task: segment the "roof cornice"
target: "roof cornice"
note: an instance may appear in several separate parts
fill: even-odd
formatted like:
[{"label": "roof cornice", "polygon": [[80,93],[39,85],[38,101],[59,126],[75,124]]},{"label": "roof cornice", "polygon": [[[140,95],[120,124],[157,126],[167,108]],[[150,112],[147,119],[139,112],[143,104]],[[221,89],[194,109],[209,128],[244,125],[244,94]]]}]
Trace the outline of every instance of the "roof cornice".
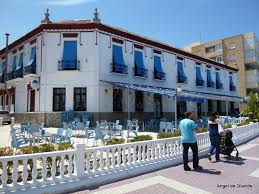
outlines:
[{"label": "roof cornice", "polygon": [[[123,30],[99,23],[94,22],[91,22],[87,23],[56,23],[42,24],[22,37],[11,44],[9,46],[9,50],[25,42],[29,39],[44,31],[45,30],[60,30],[87,29],[95,29],[117,35],[118,36],[124,37],[131,40],[155,47],[159,49],[159,48],[166,51],[172,52],[176,54],[194,59],[207,64],[211,64],[217,66],[217,67],[227,69],[233,71],[238,71],[238,69],[231,67],[225,65],[199,56],[171,46],[166,44],[143,37],[139,35],[128,32]],[[5,50],[5,48],[0,51],[0,56],[4,54]]]}]

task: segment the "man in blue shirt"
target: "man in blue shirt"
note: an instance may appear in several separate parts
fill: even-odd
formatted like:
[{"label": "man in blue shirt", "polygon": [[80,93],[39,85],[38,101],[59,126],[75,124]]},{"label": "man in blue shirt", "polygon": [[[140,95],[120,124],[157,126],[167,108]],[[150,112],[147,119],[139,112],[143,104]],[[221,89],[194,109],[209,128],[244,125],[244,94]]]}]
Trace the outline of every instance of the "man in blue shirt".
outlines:
[{"label": "man in blue shirt", "polygon": [[190,119],[193,118],[193,113],[191,112],[186,112],[185,115],[185,119],[181,120],[179,126],[181,133],[181,140],[183,147],[183,154],[184,170],[189,171],[192,169],[188,166],[188,154],[189,146],[192,150],[193,154],[193,166],[194,170],[200,170],[203,168],[200,166],[199,165],[198,150],[196,134],[194,131],[197,129],[197,126],[193,120]]}]

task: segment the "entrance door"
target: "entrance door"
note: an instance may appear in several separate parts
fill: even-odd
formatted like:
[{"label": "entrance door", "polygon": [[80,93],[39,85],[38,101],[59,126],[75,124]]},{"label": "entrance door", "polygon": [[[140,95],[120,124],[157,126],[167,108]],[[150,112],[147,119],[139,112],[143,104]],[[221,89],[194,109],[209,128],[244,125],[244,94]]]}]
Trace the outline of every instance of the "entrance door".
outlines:
[{"label": "entrance door", "polygon": [[185,113],[187,109],[186,104],[186,102],[177,102],[177,119],[181,119],[184,118],[184,113]]},{"label": "entrance door", "polygon": [[30,90],[30,112],[35,112],[35,90]]},{"label": "entrance door", "polygon": [[157,118],[161,118],[163,116],[162,113],[162,96],[158,94],[154,94],[154,117]]},{"label": "entrance door", "polygon": [[201,103],[197,103],[197,110],[198,118],[201,118],[202,114],[202,104]]}]

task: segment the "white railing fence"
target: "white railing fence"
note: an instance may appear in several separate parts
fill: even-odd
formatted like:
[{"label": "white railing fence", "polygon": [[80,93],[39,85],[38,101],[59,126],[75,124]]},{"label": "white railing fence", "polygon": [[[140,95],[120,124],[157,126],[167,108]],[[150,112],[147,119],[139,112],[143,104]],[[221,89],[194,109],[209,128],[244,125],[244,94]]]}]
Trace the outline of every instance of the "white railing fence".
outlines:
[{"label": "white railing fence", "polygon": [[[104,174],[114,174],[112,179],[115,180],[114,176],[123,172],[124,176],[117,177],[117,180],[142,173],[173,165],[182,163],[182,147],[179,137],[171,138],[115,145],[89,148],[85,148],[85,144],[77,144],[74,150],[43,153],[0,157],[0,191],[6,192],[15,191],[26,191],[26,189],[37,188],[39,194],[44,187],[44,192],[49,191],[54,191],[53,188],[49,190],[51,185],[63,182],[67,182],[80,179],[84,179],[88,184],[83,186],[92,186],[99,183],[92,177],[98,177]],[[256,137],[259,135],[259,123],[252,124],[231,129],[233,132],[233,139],[236,146]],[[206,154],[210,144],[208,133],[197,134],[198,140],[199,152],[200,156]],[[75,187],[80,185],[77,181],[77,186],[74,182],[70,187]],[[70,184],[63,184],[62,190]],[[105,181],[109,183],[109,176]],[[58,187],[55,187],[56,191],[58,191]],[[91,184],[90,179],[94,180]]]}]

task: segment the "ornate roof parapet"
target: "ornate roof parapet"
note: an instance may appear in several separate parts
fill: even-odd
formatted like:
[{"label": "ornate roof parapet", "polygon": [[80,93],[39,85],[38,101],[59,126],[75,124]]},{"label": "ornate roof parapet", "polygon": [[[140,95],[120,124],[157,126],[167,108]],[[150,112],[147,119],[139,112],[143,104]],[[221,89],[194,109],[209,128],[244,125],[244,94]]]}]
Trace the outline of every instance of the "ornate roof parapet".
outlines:
[{"label": "ornate roof parapet", "polygon": [[95,8],[94,17],[93,18],[93,22],[97,23],[101,23],[100,19],[99,18],[99,14],[97,8]]},{"label": "ornate roof parapet", "polygon": [[42,24],[47,24],[52,23],[49,18],[50,14],[49,15],[49,11],[48,7],[45,13],[44,12],[45,18],[42,20],[41,21]]}]

